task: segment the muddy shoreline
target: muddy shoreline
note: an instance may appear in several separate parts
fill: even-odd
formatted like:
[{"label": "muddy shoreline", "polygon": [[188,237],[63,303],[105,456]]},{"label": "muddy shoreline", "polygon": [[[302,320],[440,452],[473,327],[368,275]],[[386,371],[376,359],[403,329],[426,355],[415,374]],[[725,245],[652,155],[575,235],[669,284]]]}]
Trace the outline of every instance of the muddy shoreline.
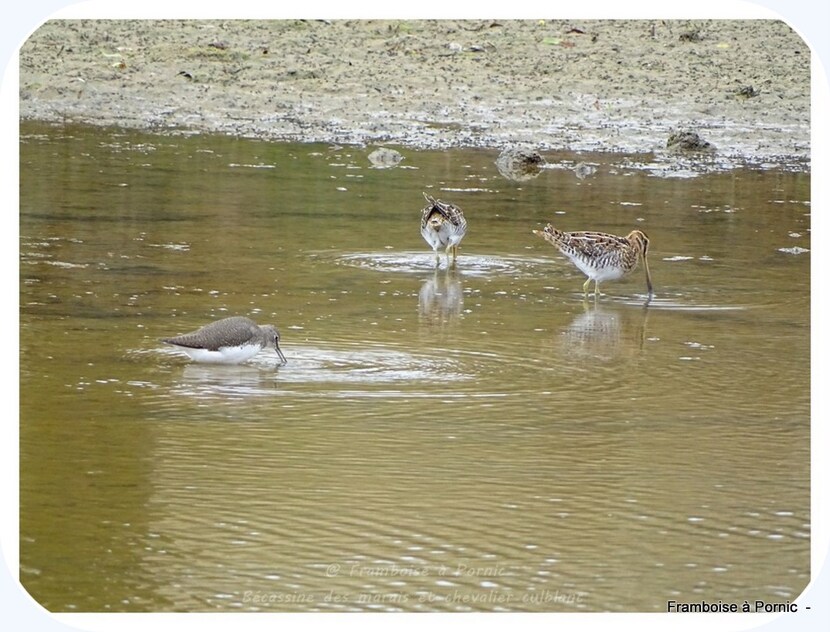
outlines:
[{"label": "muddy shoreline", "polygon": [[225,134],[274,140],[424,148],[529,146],[544,151],[664,153],[668,136],[679,130],[693,130],[712,145],[719,164],[747,164],[808,169],[810,146],[810,52],[803,40],[783,22],[763,20],[673,21],[649,20],[582,21],[472,20],[455,21],[323,20],[227,21],[67,20],[46,22],[20,50],[20,118],[147,130]]}]

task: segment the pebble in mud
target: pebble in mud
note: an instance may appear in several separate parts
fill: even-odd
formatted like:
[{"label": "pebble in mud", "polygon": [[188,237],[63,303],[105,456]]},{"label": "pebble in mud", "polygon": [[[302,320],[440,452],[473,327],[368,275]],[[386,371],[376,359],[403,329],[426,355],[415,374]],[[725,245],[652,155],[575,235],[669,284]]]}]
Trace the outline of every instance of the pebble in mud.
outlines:
[{"label": "pebble in mud", "polygon": [[697,132],[689,131],[681,131],[670,134],[666,144],[667,148],[674,151],[701,152],[714,152],[716,148],[712,144],[701,137]]},{"label": "pebble in mud", "polygon": [[517,181],[525,181],[537,177],[546,163],[543,157],[535,150],[514,147],[510,147],[503,150],[498,157],[496,161],[496,165],[500,174],[507,179]]},{"label": "pebble in mud", "polygon": [[595,166],[588,164],[584,162],[578,162],[573,168],[574,173],[578,179],[582,180],[596,173],[597,169]]},{"label": "pebble in mud", "polygon": [[398,151],[382,147],[380,147],[370,153],[367,157],[373,167],[379,169],[396,167],[404,158]]},{"label": "pebble in mud", "polygon": [[736,97],[743,98],[754,98],[760,96],[760,91],[755,89],[753,85],[747,85],[739,88],[734,93]]}]

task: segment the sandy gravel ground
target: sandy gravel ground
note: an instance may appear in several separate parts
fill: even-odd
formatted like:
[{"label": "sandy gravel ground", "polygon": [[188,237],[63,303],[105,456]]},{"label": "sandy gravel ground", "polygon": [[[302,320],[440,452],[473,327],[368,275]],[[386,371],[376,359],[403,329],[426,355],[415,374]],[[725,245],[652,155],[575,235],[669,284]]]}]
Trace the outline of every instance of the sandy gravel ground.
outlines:
[{"label": "sandy gravel ground", "polygon": [[275,139],[440,148],[466,146],[499,148],[519,144],[546,150],[648,152],[663,149],[671,132],[691,128],[715,146],[720,157],[774,165],[809,158],[810,54],[807,45],[784,22],[759,20],[715,21],[363,21],[193,21],[95,21],[49,21],[38,29],[20,50],[20,116],[25,119],[85,122],[142,129],[203,131]]}]

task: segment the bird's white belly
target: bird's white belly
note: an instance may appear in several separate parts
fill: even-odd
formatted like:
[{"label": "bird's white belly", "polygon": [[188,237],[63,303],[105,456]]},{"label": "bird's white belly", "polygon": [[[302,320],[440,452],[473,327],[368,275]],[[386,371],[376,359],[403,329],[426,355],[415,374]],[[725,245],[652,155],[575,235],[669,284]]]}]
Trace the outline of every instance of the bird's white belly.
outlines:
[{"label": "bird's white belly", "polygon": [[446,247],[447,243],[447,236],[448,230],[444,228],[436,230],[428,226],[422,230],[422,235],[429,245],[436,251],[439,247]]},{"label": "bird's white belly", "polygon": [[454,231],[453,233],[449,235],[448,240],[448,246],[454,246],[459,244],[464,235],[458,231]]},{"label": "bird's white belly", "polygon": [[453,226],[448,223],[445,223],[437,230],[430,226],[423,228],[421,232],[423,237],[432,248],[436,250],[440,247],[446,248],[457,245],[464,236],[464,232]]},{"label": "bird's white belly", "polygon": [[222,364],[239,364],[251,358],[261,350],[261,347],[257,345],[244,345],[232,347],[223,347],[216,351],[212,350],[183,347],[178,347],[185,352],[196,362]]},{"label": "bird's white belly", "polygon": [[600,282],[618,280],[624,275],[624,271],[619,266],[609,266],[597,267],[577,257],[569,257],[574,264],[590,279]]}]

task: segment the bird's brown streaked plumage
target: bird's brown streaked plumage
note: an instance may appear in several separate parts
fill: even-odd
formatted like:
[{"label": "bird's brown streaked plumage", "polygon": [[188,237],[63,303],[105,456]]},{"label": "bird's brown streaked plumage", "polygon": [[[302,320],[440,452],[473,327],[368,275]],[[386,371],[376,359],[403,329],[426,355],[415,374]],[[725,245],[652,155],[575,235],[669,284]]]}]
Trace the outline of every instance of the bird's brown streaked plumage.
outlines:
[{"label": "bird's brown streaked plumage", "polygon": [[633,271],[641,258],[646,274],[646,279],[649,296],[653,295],[653,289],[647,257],[649,245],[649,239],[643,231],[634,230],[624,237],[606,233],[585,231],[579,232],[567,232],[559,230],[549,224],[542,230],[534,230],[533,233],[540,236],[553,245],[583,272],[588,278],[583,286],[583,291],[587,295],[591,279],[595,284],[595,297],[599,294],[598,285],[600,281],[617,280]]},{"label": "bird's brown streaked plumage", "polygon": [[423,237],[436,253],[436,264],[439,260],[438,247],[444,248],[447,253],[448,262],[451,254],[453,264],[457,257],[458,245],[466,234],[467,226],[467,221],[461,208],[453,204],[441,201],[423,193],[428,205],[422,209],[420,230]]}]

